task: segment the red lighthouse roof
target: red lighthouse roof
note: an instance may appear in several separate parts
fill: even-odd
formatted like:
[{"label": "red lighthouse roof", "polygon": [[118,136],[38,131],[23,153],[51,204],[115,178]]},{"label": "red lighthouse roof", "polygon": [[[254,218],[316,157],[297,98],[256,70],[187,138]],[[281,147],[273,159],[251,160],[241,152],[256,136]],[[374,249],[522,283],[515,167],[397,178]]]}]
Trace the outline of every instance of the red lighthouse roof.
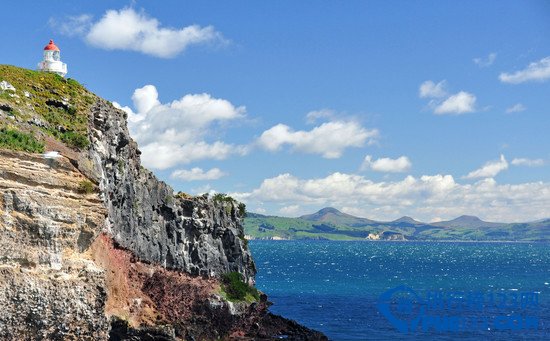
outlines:
[{"label": "red lighthouse roof", "polygon": [[50,40],[49,44],[44,47],[44,50],[48,50],[59,51],[59,48],[54,44],[53,40]]}]

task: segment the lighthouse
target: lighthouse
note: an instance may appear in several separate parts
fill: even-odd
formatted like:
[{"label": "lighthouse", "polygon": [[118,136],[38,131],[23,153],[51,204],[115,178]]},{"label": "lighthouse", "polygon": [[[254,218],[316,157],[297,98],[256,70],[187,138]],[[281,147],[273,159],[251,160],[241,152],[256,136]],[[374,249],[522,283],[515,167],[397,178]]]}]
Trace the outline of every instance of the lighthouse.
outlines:
[{"label": "lighthouse", "polygon": [[55,73],[63,77],[67,74],[67,65],[60,60],[60,49],[54,44],[53,40],[50,40],[49,44],[44,47],[43,59],[38,65],[38,70],[46,72],[50,72]]}]

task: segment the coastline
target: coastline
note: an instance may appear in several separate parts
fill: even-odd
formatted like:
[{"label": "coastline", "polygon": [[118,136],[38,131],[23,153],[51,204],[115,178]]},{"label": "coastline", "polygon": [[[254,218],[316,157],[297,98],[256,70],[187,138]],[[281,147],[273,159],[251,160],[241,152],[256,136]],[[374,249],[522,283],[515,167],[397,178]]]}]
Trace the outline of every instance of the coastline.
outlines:
[{"label": "coastline", "polygon": [[292,241],[301,242],[356,242],[379,243],[385,243],[383,242],[392,243],[517,243],[528,244],[533,243],[542,244],[549,243],[550,245],[550,240],[523,241],[503,240],[378,240],[366,239],[362,240],[358,239],[344,239],[340,240],[324,239],[309,239],[305,238],[299,239],[291,239],[279,238],[275,239],[261,238],[246,239],[253,242],[258,241],[265,241],[288,242]]}]

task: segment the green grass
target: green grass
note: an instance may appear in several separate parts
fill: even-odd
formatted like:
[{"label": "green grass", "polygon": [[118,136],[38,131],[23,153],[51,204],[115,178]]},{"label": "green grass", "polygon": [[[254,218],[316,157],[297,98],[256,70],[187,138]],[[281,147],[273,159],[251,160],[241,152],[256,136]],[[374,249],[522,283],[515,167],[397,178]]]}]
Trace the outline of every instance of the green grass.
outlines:
[{"label": "green grass", "polygon": [[33,136],[33,135],[15,130],[4,128],[0,128],[0,148],[4,148],[14,150],[30,152],[35,153],[44,153],[44,145]]},{"label": "green grass", "polygon": [[[89,144],[88,135],[88,115],[90,106],[96,101],[97,97],[86,89],[76,81],[71,79],[66,79],[55,74],[29,70],[7,65],[0,65],[0,80],[5,80],[15,87],[17,97],[12,97],[5,93],[0,94],[0,104],[5,103],[16,109],[23,122],[32,116],[37,116],[43,121],[49,126],[37,128],[44,132],[71,147],[77,149],[85,148]],[[52,101],[67,104],[58,106],[52,105]],[[25,92],[29,93],[30,97],[25,96]]]},{"label": "green grass", "polygon": [[221,294],[227,299],[231,301],[244,301],[249,302],[258,301],[260,298],[260,292],[255,288],[245,283],[241,274],[237,272],[231,272],[223,275],[222,278]]}]

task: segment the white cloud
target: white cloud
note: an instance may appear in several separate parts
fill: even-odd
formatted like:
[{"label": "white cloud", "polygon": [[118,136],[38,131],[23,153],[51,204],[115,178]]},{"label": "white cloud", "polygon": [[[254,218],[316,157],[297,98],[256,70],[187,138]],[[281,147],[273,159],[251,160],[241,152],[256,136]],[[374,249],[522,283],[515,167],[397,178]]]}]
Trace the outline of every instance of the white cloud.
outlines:
[{"label": "white cloud", "polygon": [[508,73],[502,72],[499,76],[500,81],[506,83],[517,84],[529,81],[545,81],[550,79],[550,56],[542,59],[536,62],[530,63],[525,69],[512,73]]},{"label": "white cloud", "polygon": [[419,88],[419,98],[439,98],[447,96],[446,85],[446,81],[444,80],[436,84],[435,82],[429,80],[422,83]]},{"label": "white cloud", "polygon": [[380,158],[376,160],[373,160],[371,155],[367,155],[364,160],[361,166],[361,170],[373,169],[373,171],[384,172],[406,172],[411,168],[412,164],[407,156],[402,156],[396,159],[386,158]]},{"label": "white cloud", "polygon": [[293,150],[306,153],[319,154],[326,158],[339,158],[346,148],[355,147],[361,147],[368,143],[373,143],[379,135],[378,129],[367,129],[363,127],[358,123],[353,121],[330,121],[322,124],[309,131],[295,131],[287,125],[279,124],[263,132],[258,140],[258,144],[265,149],[271,151],[279,150],[284,145],[291,145]]},{"label": "white cloud", "polygon": [[90,15],[81,15],[60,21],[50,18],[50,24],[58,29],[62,33],[72,36],[76,35],[83,36],[86,42],[93,46],[108,50],[124,50],[140,52],[145,54],[163,58],[171,58],[181,53],[191,45],[210,43],[226,43],[222,35],[211,26],[202,27],[198,25],[192,25],[180,28],[163,27],[157,19],[150,17],[143,11],[138,12],[132,8],[124,8],[120,10],[107,10],[103,17],[94,23]]},{"label": "white cloud", "polygon": [[506,109],[506,113],[512,113],[525,111],[527,109],[523,104],[519,103],[516,104]]},{"label": "white cloud", "polygon": [[496,59],[497,55],[496,53],[491,53],[485,58],[475,58],[473,59],[474,63],[480,67],[487,67],[492,65]]},{"label": "white cloud", "polygon": [[205,172],[203,169],[196,167],[190,170],[182,169],[173,171],[171,174],[171,178],[176,179],[187,181],[208,180],[216,180],[227,175],[218,168],[213,168]]},{"label": "white cloud", "polygon": [[490,178],[494,177],[502,171],[508,169],[508,163],[504,156],[505,155],[501,155],[499,160],[494,161],[490,161],[480,168],[471,172],[465,176],[466,179],[485,178]]},{"label": "white cloud", "polygon": [[137,113],[128,107],[122,107],[117,103],[112,103],[128,113],[128,125],[133,138],[137,141],[142,152],[142,159],[145,166],[158,169],[164,169],[202,159],[212,159],[221,160],[233,155],[246,155],[249,150],[248,146],[228,144],[222,141],[207,142],[206,138],[210,135],[213,127],[220,123],[244,118],[246,108],[242,106],[238,107],[226,100],[215,98],[208,94],[188,94],[177,100],[164,104],[158,100],[158,93],[154,85],[147,85],[141,88],[136,89],[132,97],[133,103]]},{"label": "white cloud", "polygon": [[543,159],[537,159],[519,158],[514,158],[511,162],[511,164],[515,166],[519,166],[536,167],[543,166],[545,163]]},{"label": "white cloud", "polygon": [[290,206],[285,206],[280,209],[279,211],[282,215],[287,216],[295,216],[300,210],[300,206],[298,205],[288,205]]},{"label": "white cloud", "polygon": [[143,87],[136,89],[133,94],[132,99],[138,113],[145,113],[149,112],[152,108],[160,105],[158,98],[158,92],[155,86],[151,85],[147,85]]},{"label": "white cloud", "polygon": [[313,124],[314,123],[321,119],[329,119],[334,118],[335,114],[334,110],[328,109],[320,109],[322,110],[312,111],[306,114],[306,119],[307,123]]},{"label": "white cloud", "polygon": [[49,21],[50,26],[57,30],[58,32],[62,34],[70,37],[75,36],[81,36],[88,32],[91,26],[92,22],[92,16],[88,14],[81,14],[83,15],[71,16],[66,17],[62,20],[58,20],[54,18],[50,18]]},{"label": "white cloud", "polygon": [[432,109],[435,114],[460,114],[472,112],[476,110],[476,96],[470,93],[463,91],[461,91],[455,94],[449,95],[446,89],[447,84],[445,80],[436,83],[430,80],[429,80],[422,83],[419,88],[419,98],[431,98],[427,106]]},{"label": "white cloud", "polygon": [[464,91],[460,91],[460,92],[449,97],[440,104],[435,107],[434,113],[439,114],[460,114],[472,112],[475,110],[476,101],[476,97],[472,94]]},{"label": "white cloud", "polygon": [[360,216],[381,220],[392,220],[403,215],[408,215],[428,222],[437,217],[444,219],[454,218],[462,214],[473,214],[488,220],[499,221],[529,221],[550,216],[550,183],[539,182],[516,184],[499,184],[493,179],[489,178],[480,180],[472,184],[460,184],[450,175],[425,175],[418,178],[409,176],[399,181],[387,182],[375,182],[359,175],[340,173],[333,173],[324,178],[302,179],[287,173],[263,180],[259,187],[247,193],[232,193],[231,195],[254,206],[257,202],[300,206],[300,213],[306,213],[327,206],[340,207],[347,212]]}]

